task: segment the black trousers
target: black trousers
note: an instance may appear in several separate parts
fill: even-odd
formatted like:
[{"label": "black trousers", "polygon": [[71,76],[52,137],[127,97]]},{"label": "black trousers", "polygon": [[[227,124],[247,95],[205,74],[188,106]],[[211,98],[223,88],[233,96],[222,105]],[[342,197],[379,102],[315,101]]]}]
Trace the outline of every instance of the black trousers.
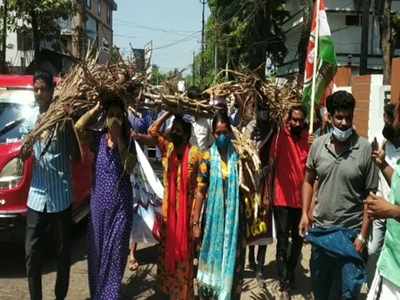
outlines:
[{"label": "black trousers", "polygon": [[257,261],[256,259],[255,252],[255,246],[253,245],[248,247],[249,249],[249,262],[252,263],[260,265],[260,266],[264,266],[266,257],[267,246],[265,245],[258,245],[257,257]]},{"label": "black trousers", "polygon": [[[290,280],[294,279],[294,274],[302,248],[303,239],[300,236],[298,232],[298,227],[302,213],[301,209],[286,207],[274,207],[274,216],[277,234],[277,243],[276,256],[278,273],[278,277],[281,283],[289,283]],[[290,252],[289,254],[289,236],[291,236],[292,242]]]},{"label": "black trousers", "polygon": [[48,228],[55,231],[55,235],[57,239],[56,249],[57,253],[57,275],[55,289],[55,293],[56,299],[64,299],[67,294],[69,283],[69,278],[71,258],[71,225],[72,221],[71,212],[71,208],[61,212],[57,213],[38,212],[28,208],[25,245],[25,259],[27,276],[31,300],[42,300],[42,288],[41,271],[43,258],[43,242],[49,233]]}]

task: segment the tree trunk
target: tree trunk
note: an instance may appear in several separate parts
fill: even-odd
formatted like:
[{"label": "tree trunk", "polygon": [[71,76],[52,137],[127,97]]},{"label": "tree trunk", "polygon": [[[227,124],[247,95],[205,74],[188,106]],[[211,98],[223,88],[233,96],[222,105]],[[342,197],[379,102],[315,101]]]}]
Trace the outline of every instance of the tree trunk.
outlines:
[{"label": "tree trunk", "polygon": [[299,41],[298,48],[298,60],[299,76],[299,80],[303,80],[304,76],[305,68],[305,63],[307,54],[307,50],[310,36],[312,19],[313,3],[313,1],[309,0],[304,0],[303,3],[304,7],[303,14],[303,27],[301,36]]},{"label": "tree trunk", "polygon": [[38,22],[36,13],[32,8],[31,13],[31,20],[32,32],[33,44],[34,56],[34,60],[36,63],[39,56],[41,43],[41,35],[38,26]]},{"label": "tree trunk", "polygon": [[383,53],[383,85],[390,85],[391,73],[391,69],[393,52],[392,39],[391,13],[391,8],[392,0],[384,0],[384,8],[380,26],[381,28],[381,45]]},{"label": "tree trunk", "polygon": [[250,70],[255,73],[262,78],[265,78],[265,68],[267,49],[267,45],[266,40],[271,39],[271,35],[270,34],[272,26],[272,5],[271,1],[268,1],[263,8],[258,9],[254,17],[254,25],[252,34],[255,38],[254,37],[255,43],[246,51],[251,51],[249,56],[248,54],[248,59],[247,64]]}]

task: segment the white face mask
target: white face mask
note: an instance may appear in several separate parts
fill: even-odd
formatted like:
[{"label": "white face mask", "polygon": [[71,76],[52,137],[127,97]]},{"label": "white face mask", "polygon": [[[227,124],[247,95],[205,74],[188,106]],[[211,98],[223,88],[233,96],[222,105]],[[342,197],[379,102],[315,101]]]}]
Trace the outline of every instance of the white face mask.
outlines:
[{"label": "white face mask", "polygon": [[334,126],[333,127],[333,132],[332,132],[334,136],[338,141],[343,142],[344,142],[349,139],[353,132],[353,128],[351,127],[348,129],[344,131]]}]

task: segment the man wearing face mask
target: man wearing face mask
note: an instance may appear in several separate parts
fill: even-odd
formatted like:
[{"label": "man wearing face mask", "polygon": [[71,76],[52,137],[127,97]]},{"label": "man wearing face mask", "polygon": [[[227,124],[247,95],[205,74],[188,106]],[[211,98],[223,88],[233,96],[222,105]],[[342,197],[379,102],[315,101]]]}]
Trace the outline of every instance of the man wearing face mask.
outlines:
[{"label": "man wearing face mask", "polygon": [[[299,227],[300,235],[304,236],[312,245],[312,251],[310,263],[313,293],[316,300],[326,300],[331,296],[335,299],[357,299],[362,285],[366,278],[364,254],[370,223],[363,201],[371,197],[369,192],[376,192],[378,185],[378,171],[371,157],[371,145],[367,140],[359,136],[353,128],[353,115],[355,107],[355,99],[349,92],[339,91],[327,97],[328,109],[332,123],[333,131],[317,139],[312,145],[308,159],[302,195],[303,199],[303,212]],[[319,181],[317,195],[318,200],[314,212],[314,224],[311,224],[308,214],[314,190],[314,184],[317,177]]]},{"label": "man wearing face mask", "polygon": [[161,129],[166,120],[171,117],[172,113],[165,113],[150,126],[149,131],[162,153],[164,188],[164,197],[162,207],[161,242],[161,257],[159,263],[158,273],[160,289],[170,299],[190,300],[194,298],[193,289],[194,272],[193,268],[194,250],[196,242],[200,236],[199,213],[202,203],[196,200],[202,183],[198,178],[200,164],[203,158],[203,153],[196,147],[190,145],[189,141],[191,134],[191,125],[182,116],[175,116],[172,126],[167,135],[161,134]]},{"label": "man wearing face mask", "polygon": [[[293,107],[289,110],[288,117],[286,122],[275,136],[270,151],[270,165],[273,166],[273,175],[270,176],[270,181],[269,185],[272,190],[268,193],[273,198],[268,201],[273,205],[273,209],[277,233],[277,260],[278,274],[282,292],[286,295],[294,284],[295,271],[302,248],[302,239],[299,235],[298,226],[301,216],[302,209],[301,196],[301,190],[305,172],[305,167],[309,148],[308,135],[305,124],[306,112],[302,106],[298,105]],[[289,245],[289,233],[292,240],[289,259],[288,257]]]},{"label": "man wearing face mask", "polygon": [[[382,134],[386,141],[383,143],[382,149],[385,154],[385,162],[395,170],[398,160],[400,159],[400,131],[395,129],[393,125],[394,121],[395,105],[391,103],[385,105],[383,119],[384,117],[384,127],[382,131]],[[368,242],[368,260],[367,264],[368,280],[369,287],[375,274],[375,272],[377,261],[383,245],[386,228],[386,219],[377,219],[374,220]],[[379,172],[379,189],[382,193],[383,199],[389,199],[390,191],[390,187],[386,181],[382,172]],[[376,161],[378,167],[380,167],[379,163]]]}]

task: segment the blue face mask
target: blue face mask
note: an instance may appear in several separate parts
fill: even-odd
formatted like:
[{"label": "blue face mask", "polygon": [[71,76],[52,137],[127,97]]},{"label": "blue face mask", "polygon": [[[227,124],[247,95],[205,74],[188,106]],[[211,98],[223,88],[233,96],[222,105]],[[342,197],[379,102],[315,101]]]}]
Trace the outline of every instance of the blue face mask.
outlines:
[{"label": "blue face mask", "polygon": [[231,137],[224,134],[220,134],[216,140],[216,143],[217,147],[221,150],[226,150],[231,141]]}]

